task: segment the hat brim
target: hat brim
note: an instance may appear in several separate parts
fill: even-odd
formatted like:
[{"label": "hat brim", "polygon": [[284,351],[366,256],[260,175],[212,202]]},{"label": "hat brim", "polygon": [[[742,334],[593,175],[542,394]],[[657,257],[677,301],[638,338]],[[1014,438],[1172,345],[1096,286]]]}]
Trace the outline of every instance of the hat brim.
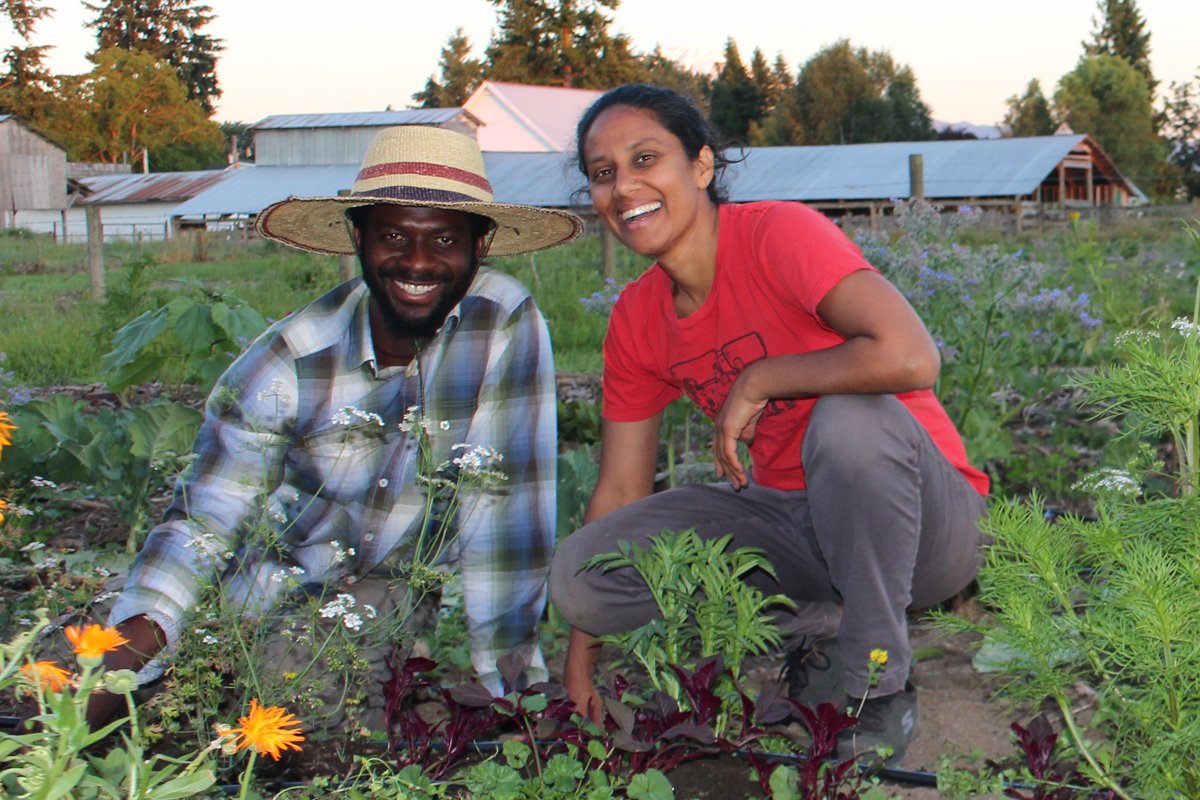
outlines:
[{"label": "hat brim", "polygon": [[490,219],[497,225],[486,255],[503,256],[533,252],[563,244],[577,237],[583,230],[583,221],[569,212],[522,205],[487,202],[427,202],[378,197],[348,196],[342,197],[291,198],[270,205],[257,215],[255,227],[261,236],[310,252],[335,255],[354,255],[355,251],[344,214],[351,208],[378,204],[438,208],[476,214]]}]

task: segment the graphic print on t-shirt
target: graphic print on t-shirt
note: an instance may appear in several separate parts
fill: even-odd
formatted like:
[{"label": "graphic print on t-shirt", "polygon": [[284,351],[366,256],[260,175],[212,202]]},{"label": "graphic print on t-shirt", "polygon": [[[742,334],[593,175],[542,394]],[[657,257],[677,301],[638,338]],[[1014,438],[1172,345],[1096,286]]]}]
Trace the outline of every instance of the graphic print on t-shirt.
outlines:
[{"label": "graphic print on t-shirt", "polygon": [[[710,418],[714,418],[721,408],[731,386],[747,365],[768,355],[762,336],[756,332],[751,332],[693,358],[671,365],[668,370],[671,377],[679,383],[683,390]],[[771,400],[764,409],[762,417],[773,416],[795,405],[794,400]]]}]

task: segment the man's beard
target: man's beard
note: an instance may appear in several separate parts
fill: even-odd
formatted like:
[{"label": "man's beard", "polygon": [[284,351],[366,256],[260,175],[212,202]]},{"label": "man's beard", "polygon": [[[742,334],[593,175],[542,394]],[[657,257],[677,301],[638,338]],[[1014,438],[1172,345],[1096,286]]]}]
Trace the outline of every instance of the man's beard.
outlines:
[{"label": "man's beard", "polygon": [[376,271],[363,270],[363,278],[389,332],[395,337],[404,339],[411,338],[423,339],[431,337],[441,328],[450,312],[465,296],[478,270],[479,258],[472,253],[469,268],[458,281],[447,285],[439,301],[427,311],[415,313],[406,313],[392,305],[392,300],[383,284],[385,280],[398,278],[402,280],[412,277],[402,270],[390,271],[382,275]]}]

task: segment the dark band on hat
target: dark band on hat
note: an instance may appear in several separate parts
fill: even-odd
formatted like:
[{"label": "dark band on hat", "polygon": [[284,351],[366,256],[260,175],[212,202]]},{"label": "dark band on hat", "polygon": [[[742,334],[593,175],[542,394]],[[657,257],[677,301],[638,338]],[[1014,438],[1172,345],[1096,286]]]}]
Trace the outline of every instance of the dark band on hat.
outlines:
[{"label": "dark band on hat", "polygon": [[352,197],[373,197],[415,202],[438,203],[479,203],[478,198],[472,195],[452,191],[431,189],[420,187],[404,186],[406,187],[387,187],[354,193]]},{"label": "dark band on hat", "polygon": [[391,175],[414,174],[457,181],[488,192],[492,191],[490,184],[486,178],[481,175],[449,166],[427,162],[410,162],[391,162],[372,165],[359,170],[356,180],[361,181]]}]

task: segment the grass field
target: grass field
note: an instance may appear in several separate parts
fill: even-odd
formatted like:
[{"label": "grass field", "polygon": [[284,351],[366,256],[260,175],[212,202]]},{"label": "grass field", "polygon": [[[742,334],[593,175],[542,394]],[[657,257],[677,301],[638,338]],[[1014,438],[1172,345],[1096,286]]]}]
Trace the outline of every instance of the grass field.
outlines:
[{"label": "grass field", "polygon": [[[99,362],[111,346],[114,332],[139,314],[162,305],[179,292],[204,292],[238,297],[270,319],[277,319],[308,302],[339,283],[337,259],[309,254],[263,242],[215,242],[205,247],[206,262],[196,263],[189,242],[115,243],[105,247],[107,303],[91,301],[83,246],[54,244],[44,237],[0,236],[0,316],[4,321],[0,350],[7,357],[3,365],[17,384],[37,386],[100,381]],[[587,312],[580,300],[603,288],[598,238],[586,237],[556,250],[489,261],[490,265],[516,276],[532,289],[549,322],[560,372],[599,372],[601,363],[599,349],[607,317]],[[640,270],[635,255],[621,250],[618,261],[620,284]]]}]

